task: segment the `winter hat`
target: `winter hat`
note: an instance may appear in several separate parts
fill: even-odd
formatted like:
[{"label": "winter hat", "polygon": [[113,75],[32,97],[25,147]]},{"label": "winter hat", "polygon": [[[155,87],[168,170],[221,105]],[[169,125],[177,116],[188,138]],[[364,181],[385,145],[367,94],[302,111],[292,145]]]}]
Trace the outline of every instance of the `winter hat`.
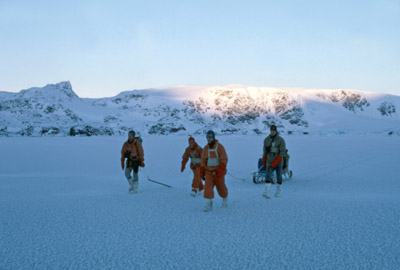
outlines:
[{"label": "winter hat", "polygon": [[195,142],[195,139],[194,138],[190,136],[188,140],[190,144],[190,142]]},{"label": "winter hat", "polygon": [[276,125],[271,125],[270,127],[270,131],[271,130],[277,131],[277,129]]},{"label": "winter hat", "polygon": [[135,131],[132,130],[128,132],[128,135],[132,135],[134,138],[135,134]]},{"label": "winter hat", "polygon": [[210,130],[209,130],[206,135],[207,138],[211,138],[215,139],[215,135],[214,131]]}]

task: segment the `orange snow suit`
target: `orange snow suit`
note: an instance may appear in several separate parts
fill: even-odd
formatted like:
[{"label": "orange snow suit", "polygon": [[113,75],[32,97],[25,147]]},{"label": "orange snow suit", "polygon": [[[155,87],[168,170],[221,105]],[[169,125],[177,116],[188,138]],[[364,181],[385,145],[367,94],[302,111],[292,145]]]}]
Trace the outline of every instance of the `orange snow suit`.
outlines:
[{"label": "orange snow suit", "polygon": [[228,158],[224,146],[216,139],[214,144],[211,148],[208,144],[204,147],[202,154],[201,161],[201,173],[205,178],[205,187],[204,198],[214,198],[214,185],[217,189],[217,193],[223,198],[226,198],[228,195],[228,190],[225,184],[226,164],[227,166]]},{"label": "orange snow suit", "polygon": [[143,148],[141,143],[135,139],[131,142],[127,141],[125,142],[121,150],[121,166],[123,167],[124,162],[125,158],[125,153],[130,153],[129,158],[131,159],[126,161],[126,164],[129,168],[133,166],[133,162],[140,162],[140,166],[144,167],[144,162],[143,164],[144,158],[144,153]]},{"label": "orange snow suit", "polygon": [[193,172],[192,189],[193,192],[197,193],[197,191],[202,191],[204,188],[201,178],[200,173],[200,168],[202,151],[203,149],[195,143],[193,138],[192,138],[194,143],[194,147],[192,149],[189,145],[186,149],[182,157],[182,167],[181,171],[183,171],[188,160],[191,159],[190,168],[191,168]]}]

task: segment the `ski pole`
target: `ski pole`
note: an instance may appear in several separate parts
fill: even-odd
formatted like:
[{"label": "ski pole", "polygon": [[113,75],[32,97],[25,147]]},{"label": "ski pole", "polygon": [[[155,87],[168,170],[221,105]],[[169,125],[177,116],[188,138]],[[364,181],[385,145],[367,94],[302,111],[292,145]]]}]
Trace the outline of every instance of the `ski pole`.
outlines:
[{"label": "ski pole", "polygon": [[171,186],[166,184],[150,179],[145,168],[143,168],[144,171],[146,175],[148,181],[161,185],[171,188],[173,187]]},{"label": "ski pole", "polygon": [[154,182],[154,183],[165,186],[171,188],[172,188],[172,186],[162,183],[156,181],[149,178],[148,177],[148,181]]}]

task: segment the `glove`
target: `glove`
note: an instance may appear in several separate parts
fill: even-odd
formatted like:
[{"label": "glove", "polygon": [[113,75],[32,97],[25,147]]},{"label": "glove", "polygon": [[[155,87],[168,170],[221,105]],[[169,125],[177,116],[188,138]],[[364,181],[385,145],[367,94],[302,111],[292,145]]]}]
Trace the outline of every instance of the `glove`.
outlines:
[{"label": "glove", "polygon": [[186,162],[182,161],[181,172],[183,172],[185,168]]},{"label": "glove", "polygon": [[266,168],[266,164],[267,158],[266,156],[263,156],[262,161],[264,170]]},{"label": "glove", "polygon": [[219,167],[217,172],[217,176],[220,177],[224,175],[226,170],[226,164],[222,163],[221,163]]},{"label": "glove", "polygon": [[144,160],[145,159],[140,159],[140,167],[145,167]]},{"label": "glove", "polygon": [[124,158],[121,158],[121,166],[123,171],[125,166],[123,165],[125,165],[124,162]]},{"label": "glove", "polygon": [[205,180],[205,169],[202,165],[200,168],[200,175],[201,179]]},{"label": "glove", "polygon": [[274,168],[281,162],[282,158],[279,154],[278,157],[271,163],[270,167],[273,168]]}]

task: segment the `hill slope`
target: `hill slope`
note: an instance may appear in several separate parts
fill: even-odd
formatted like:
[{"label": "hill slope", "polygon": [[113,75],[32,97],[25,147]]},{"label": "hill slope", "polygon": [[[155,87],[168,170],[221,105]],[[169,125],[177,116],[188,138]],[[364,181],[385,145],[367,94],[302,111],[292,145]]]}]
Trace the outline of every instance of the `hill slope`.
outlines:
[{"label": "hill slope", "polygon": [[267,133],[270,124],[276,124],[283,133],[339,134],[348,133],[391,133],[400,134],[400,97],[355,90],[310,89],[251,87],[236,85],[221,87],[187,87],[183,86],[166,89],[153,89],[126,91],[114,97],[94,99],[80,98],[74,92],[69,82],[50,84],[42,88],[31,88],[18,93],[0,92],[0,136],[82,135],[114,135],[126,134],[126,130],[133,129],[143,134],[200,134],[211,127],[219,134],[256,134]]}]

